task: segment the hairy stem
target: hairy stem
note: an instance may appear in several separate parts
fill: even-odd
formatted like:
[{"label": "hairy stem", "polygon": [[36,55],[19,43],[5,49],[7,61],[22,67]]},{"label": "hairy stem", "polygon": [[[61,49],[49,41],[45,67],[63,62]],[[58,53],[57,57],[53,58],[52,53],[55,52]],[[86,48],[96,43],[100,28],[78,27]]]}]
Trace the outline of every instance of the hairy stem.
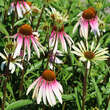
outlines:
[{"label": "hairy stem", "polygon": [[23,58],[22,63],[23,67],[21,79],[19,90],[19,97],[21,97],[23,89],[24,76],[24,60]]},{"label": "hairy stem", "polygon": [[87,63],[86,65],[86,70],[84,75],[83,86],[83,91],[82,104],[82,110],[86,110],[84,109],[85,107],[85,102],[87,89],[87,77],[89,70],[87,67]]},{"label": "hairy stem", "polygon": [[36,32],[38,30],[40,23],[44,10],[45,9],[45,5],[43,5],[43,7],[41,11],[40,18],[39,16],[38,22],[36,28]]},{"label": "hairy stem", "polygon": [[7,66],[5,71],[6,77],[3,87],[3,94],[2,107],[1,106],[2,110],[5,110],[5,103],[6,95],[7,89],[6,91],[7,82],[9,79],[9,67],[11,54],[9,54],[8,57],[8,61]]}]

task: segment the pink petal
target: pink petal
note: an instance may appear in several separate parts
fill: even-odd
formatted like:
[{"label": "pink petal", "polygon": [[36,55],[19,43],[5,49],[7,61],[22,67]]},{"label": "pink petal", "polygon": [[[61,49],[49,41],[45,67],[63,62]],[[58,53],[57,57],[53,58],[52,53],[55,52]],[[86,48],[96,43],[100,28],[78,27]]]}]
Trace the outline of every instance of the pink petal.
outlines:
[{"label": "pink petal", "polygon": [[100,37],[100,34],[98,26],[98,17],[96,17],[96,18],[89,21],[91,28],[95,35],[96,35],[96,32]]},{"label": "pink petal", "polygon": [[17,43],[17,45],[13,58],[17,58],[15,57],[20,55],[20,51],[23,43],[23,39],[22,36],[18,36]]},{"label": "pink petal", "polygon": [[88,37],[88,21],[82,18],[81,17],[80,26],[80,35],[84,37],[86,40]]},{"label": "pink petal", "polygon": [[62,105],[62,99],[61,94],[57,86],[56,85],[56,81],[51,85],[52,87],[52,89],[57,98]]},{"label": "pink petal", "polygon": [[20,5],[18,1],[16,7],[17,9],[18,17],[21,18],[23,17],[22,11]]},{"label": "pink petal", "polygon": [[34,89],[34,87],[40,79],[40,77],[34,81],[28,88],[26,94],[27,96],[33,87]]},{"label": "pink petal", "polygon": [[31,55],[30,44],[30,40],[28,36],[26,40],[25,38],[26,42],[26,43],[28,54],[28,61],[30,59]]},{"label": "pink petal", "polygon": [[43,95],[43,101],[45,105],[47,105],[46,98],[46,81],[44,80],[42,84],[43,86],[43,92],[44,90]]},{"label": "pink petal", "polygon": [[48,82],[47,81],[46,88],[46,94],[48,102],[51,106],[53,106],[50,96],[50,90],[48,86]]},{"label": "pink petal", "polygon": [[65,52],[67,52],[67,48],[65,40],[63,36],[63,33],[61,32],[60,31],[59,36],[61,41],[62,47]]},{"label": "pink petal", "polygon": [[27,10],[28,12],[30,10],[30,6],[25,2],[23,0],[23,3],[25,7]]},{"label": "pink petal", "polygon": [[35,42],[35,38],[34,40],[33,35],[31,38],[33,46],[39,58],[40,56],[39,50]]}]

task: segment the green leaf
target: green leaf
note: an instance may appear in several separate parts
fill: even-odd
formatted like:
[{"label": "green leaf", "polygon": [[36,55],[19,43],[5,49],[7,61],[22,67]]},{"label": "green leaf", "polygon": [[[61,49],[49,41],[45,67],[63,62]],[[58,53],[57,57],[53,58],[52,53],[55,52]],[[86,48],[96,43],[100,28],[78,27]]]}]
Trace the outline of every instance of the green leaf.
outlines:
[{"label": "green leaf", "polygon": [[92,80],[92,81],[94,85],[96,91],[97,99],[99,107],[101,106],[102,102],[102,96],[100,91],[93,77]]},{"label": "green leaf", "polygon": [[110,110],[110,102],[109,102],[107,110]]},{"label": "green leaf", "polygon": [[67,101],[71,101],[72,100],[75,98],[73,94],[66,94],[62,95],[63,100]]},{"label": "green leaf", "polygon": [[22,19],[16,22],[14,25],[15,26],[23,24],[23,22],[27,19],[25,18],[23,19]]},{"label": "green leaf", "polygon": [[7,36],[9,36],[9,34],[5,27],[1,22],[0,24],[0,32],[1,32]]},{"label": "green leaf", "polygon": [[33,101],[29,100],[25,99],[27,100],[19,100],[8,105],[6,109],[6,110],[10,110],[19,108],[33,103],[31,102]]},{"label": "green leaf", "polygon": [[75,96],[78,109],[79,110],[81,110],[81,107],[79,99],[77,92],[77,88],[75,88]]}]

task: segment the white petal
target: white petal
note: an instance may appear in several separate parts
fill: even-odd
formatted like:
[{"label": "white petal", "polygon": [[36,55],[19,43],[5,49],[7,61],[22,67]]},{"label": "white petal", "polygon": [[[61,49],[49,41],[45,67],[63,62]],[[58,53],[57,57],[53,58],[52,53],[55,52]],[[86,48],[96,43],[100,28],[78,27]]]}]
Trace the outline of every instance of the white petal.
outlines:
[{"label": "white petal", "polygon": [[40,79],[40,77],[34,81],[28,88],[26,94],[27,96],[33,87],[34,89],[34,87]]},{"label": "white petal", "polygon": [[32,43],[35,50],[38,56],[38,59],[40,57],[40,53],[38,48],[35,42],[35,39],[32,37],[31,36]]},{"label": "white petal", "polygon": [[52,90],[51,85],[47,86],[49,87],[50,95],[51,101],[53,106],[54,105],[56,104],[56,100]]},{"label": "white petal", "polygon": [[44,80],[43,85],[43,101],[45,105],[47,105],[46,98],[46,82]]},{"label": "white petal", "polygon": [[61,94],[58,88],[57,89],[57,85],[56,87],[55,84],[50,85],[52,86],[52,89],[57,98],[62,105],[62,99]]},{"label": "white petal", "polygon": [[3,72],[4,68],[4,67],[6,63],[6,61],[5,61],[1,63],[1,69]]},{"label": "white petal", "polygon": [[6,60],[6,56],[4,56],[1,52],[0,55],[2,58]]},{"label": "white petal", "polygon": [[9,67],[9,71],[10,69],[12,74],[15,70],[15,65],[14,64],[10,62]]},{"label": "white petal", "polygon": [[21,8],[19,2],[17,2],[16,9],[17,7],[18,18],[22,18],[23,16]]},{"label": "white petal", "polygon": [[23,70],[23,66],[19,63],[15,63],[17,66]]},{"label": "white petal", "polygon": [[48,102],[50,106],[53,106],[50,96],[50,92],[48,86],[48,84],[46,84],[46,94]]},{"label": "white petal", "polygon": [[88,61],[87,64],[87,69],[90,69],[90,61]]},{"label": "white petal", "polygon": [[43,96],[43,84],[42,84],[39,90],[39,91],[37,99],[37,104],[40,104],[42,96]]},{"label": "white petal", "polygon": [[23,40],[22,36],[19,36],[17,40],[17,46],[15,50],[13,58],[17,58],[15,57],[20,55],[20,51],[22,47],[23,41]]},{"label": "white petal", "polygon": [[63,89],[61,84],[57,81],[56,82],[56,83],[58,87],[61,92],[62,93],[63,93]]},{"label": "white petal", "polygon": [[59,32],[59,36],[62,46],[62,47],[65,52],[67,52],[67,48],[65,40],[63,36],[63,33],[61,32]]},{"label": "white petal", "polygon": [[59,33],[56,38],[55,45],[53,52],[53,54],[56,54],[57,49],[58,45],[58,41]]},{"label": "white petal", "polygon": [[73,35],[76,31],[76,30],[78,27],[80,23],[80,21],[78,21],[75,25],[73,29]]},{"label": "white petal", "polygon": [[60,59],[56,57],[55,59],[55,63],[60,64],[62,64],[63,63],[61,59],[60,61]]}]

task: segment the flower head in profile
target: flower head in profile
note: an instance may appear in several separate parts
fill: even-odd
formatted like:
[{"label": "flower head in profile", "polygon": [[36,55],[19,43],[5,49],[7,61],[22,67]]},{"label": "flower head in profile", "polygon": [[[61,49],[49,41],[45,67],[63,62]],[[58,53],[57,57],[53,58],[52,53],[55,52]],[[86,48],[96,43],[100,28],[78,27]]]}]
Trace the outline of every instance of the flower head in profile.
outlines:
[{"label": "flower head in profile", "polygon": [[30,46],[32,41],[32,44],[36,52],[38,57],[40,57],[40,51],[38,50],[41,50],[44,54],[44,48],[40,43],[38,40],[39,35],[38,32],[33,32],[32,27],[30,25],[26,24],[25,24],[20,27],[18,32],[16,32],[18,33],[14,35],[14,39],[18,38],[17,39],[17,46],[15,50],[14,57],[18,56],[19,54],[20,56],[20,52],[23,45],[24,51],[24,57],[26,53],[26,49],[28,52],[28,61],[30,59],[31,55],[31,49]]},{"label": "flower head in profile", "polygon": [[13,12],[11,11],[17,11],[18,18],[23,18],[23,15],[30,11],[30,7],[32,3],[28,1],[21,0],[17,0],[17,2],[13,2],[11,3],[11,7],[9,9],[8,13],[9,15]]},{"label": "flower head in profile", "polygon": [[71,49],[71,45],[73,44],[73,40],[71,38],[64,30],[64,22],[68,22],[67,21],[68,16],[66,14],[62,15],[64,14],[59,14],[61,13],[55,10],[57,9],[50,7],[52,11],[52,12],[47,9],[47,11],[49,15],[54,22],[54,24],[52,28],[52,30],[49,41],[49,45],[52,47],[54,47],[54,49],[53,53],[56,53],[58,45],[58,40],[59,40],[62,46],[63,51],[67,52],[67,47],[66,40],[68,44]]},{"label": "flower head in profile", "polygon": [[45,70],[42,74],[42,76],[41,76],[32,83],[29,87],[26,94],[28,95],[28,93],[32,90],[30,89],[34,88],[33,96],[31,96],[37,100],[37,104],[40,104],[41,100],[42,98],[43,100],[43,102],[46,106],[47,104],[47,100],[48,102],[48,103],[50,106],[54,106],[56,103],[56,98],[58,99],[61,104],[62,102],[62,98],[61,93],[63,93],[63,89],[61,85],[56,79],[56,77],[54,71],[49,70]]},{"label": "flower head in profile", "polygon": [[50,56],[49,59],[49,66],[51,70],[53,70],[53,66],[54,62],[56,64],[62,64],[64,62],[57,57],[63,56],[62,52],[58,50],[57,49],[56,54],[53,54],[52,51],[50,51],[49,56]]},{"label": "flower head in profile", "polygon": [[87,61],[87,67],[89,68],[90,67],[90,63],[92,62],[97,63],[95,62],[99,61],[108,60],[106,59],[110,56],[107,56],[108,52],[108,49],[107,51],[108,48],[103,48],[105,49],[100,48],[100,44],[99,43],[96,47],[93,41],[90,48],[87,41],[85,46],[83,42],[84,41],[79,41],[81,42],[77,43],[78,46],[73,45],[72,48],[75,50],[71,52],[75,54],[78,56],[79,56],[81,61]]},{"label": "flower head in profile", "polygon": [[8,60],[10,57],[9,69],[11,72],[12,74],[15,70],[17,65],[20,69],[23,69],[23,66],[21,64],[21,59],[19,58],[13,58],[13,54],[11,52],[10,56],[11,55],[9,58],[9,55],[4,48],[4,52],[5,54],[0,53],[0,55],[5,61],[4,60],[1,64],[1,68],[2,72],[5,68],[6,65],[7,67],[8,61]]},{"label": "flower head in profile", "polygon": [[89,8],[85,10],[81,13],[81,16],[79,20],[76,24],[73,30],[73,34],[75,32],[79,25],[80,25],[80,35],[84,37],[86,39],[88,39],[88,36],[89,24],[91,28],[92,33],[93,31],[96,37],[96,35],[100,36],[100,34],[98,24],[98,18],[96,10],[92,7]]}]

